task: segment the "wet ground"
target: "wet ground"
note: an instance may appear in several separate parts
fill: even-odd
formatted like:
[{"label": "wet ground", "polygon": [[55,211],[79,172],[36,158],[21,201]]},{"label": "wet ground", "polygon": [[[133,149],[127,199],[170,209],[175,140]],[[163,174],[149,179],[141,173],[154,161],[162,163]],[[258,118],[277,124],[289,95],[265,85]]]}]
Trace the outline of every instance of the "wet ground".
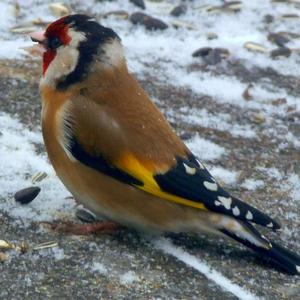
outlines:
[{"label": "wet ground", "polygon": [[[224,290],[200,273],[174,257],[166,254],[156,248],[149,237],[140,237],[129,229],[123,229],[116,235],[91,236],[81,237],[54,232],[34,222],[28,227],[24,227],[9,215],[0,211],[0,238],[18,243],[25,241],[30,244],[36,244],[48,241],[56,241],[59,247],[36,251],[31,251],[21,254],[17,251],[9,251],[7,260],[0,264],[0,299],[7,299],[237,299],[232,293]],[[266,233],[295,251],[300,252],[300,212],[299,199],[292,199],[290,188],[282,189],[281,180],[286,181],[290,174],[300,174],[299,164],[300,156],[299,151],[291,141],[281,151],[277,148],[284,140],[287,132],[292,132],[296,138],[300,139],[300,113],[290,108],[286,115],[275,114],[264,119],[252,118],[258,113],[257,109],[236,107],[227,103],[220,103],[206,95],[195,94],[190,90],[169,85],[146,73],[142,77],[142,84],[152,97],[160,99],[159,106],[170,118],[174,127],[183,139],[188,139],[198,133],[203,137],[227,149],[226,158],[222,157],[213,163],[228,169],[240,171],[237,183],[227,187],[236,195],[276,217],[286,229],[276,236],[272,233]],[[258,296],[267,299],[299,299],[300,292],[299,279],[283,273],[270,262],[263,261],[253,253],[233,243],[221,239],[204,236],[171,235],[167,238],[197,258],[201,259],[233,282]],[[1,93],[0,110],[18,118],[29,129],[40,127],[40,100],[38,90],[39,65],[35,62],[18,62],[0,61],[0,89]],[[279,86],[290,94],[299,97],[300,91],[297,78],[290,76],[284,76],[271,69],[246,68],[238,61],[213,70],[202,69],[203,72],[212,72],[217,76],[224,73],[233,78],[238,77],[245,83],[261,81],[268,78],[274,86]],[[216,128],[210,128],[185,122],[184,114],[179,110],[183,105],[195,109],[205,108],[208,112],[230,114],[235,124],[252,126],[257,134],[254,138],[244,138]],[[240,183],[249,177],[264,181],[264,186],[253,191],[240,187]],[[283,178],[275,179],[262,169],[275,167],[283,174]],[[44,150],[43,145],[37,145],[37,154]],[[200,69],[201,65],[192,65],[191,69]],[[1,203],[7,200],[0,196]],[[80,222],[74,217],[73,222]],[[281,104],[275,102],[274,106]]]}]

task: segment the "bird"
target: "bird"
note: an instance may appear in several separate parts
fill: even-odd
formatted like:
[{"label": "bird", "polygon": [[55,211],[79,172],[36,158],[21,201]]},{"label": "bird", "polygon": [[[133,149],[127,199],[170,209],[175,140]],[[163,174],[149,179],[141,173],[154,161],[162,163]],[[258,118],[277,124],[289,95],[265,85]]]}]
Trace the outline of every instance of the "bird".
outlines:
[{"label": "bird", "polygon": [[103,216],[119,224],[142,231],[160,233],[170,232],[177,233],[192,233],[205,232],[228,237],[253,250],[262,257],[271,259],[288,274],[300,274],[300,256],[297,254],[262,235],[255,226],[259,225],[275,231],[280,228],[280,224],[265,213],[232,195],[222,187],[210,173],[205,166],[187,147],[158,108],[128,69],[121,40],[115,31],[100,24],[91,17],[83,14],[73,14],[61,18],[48,25],[44,32],[33,32],[29,35],[35,44],[34,49],[42,55],[42,74],[39,87],[42,100],[42,133],[49,159],[60,179],[78,202],[98,216]]}]

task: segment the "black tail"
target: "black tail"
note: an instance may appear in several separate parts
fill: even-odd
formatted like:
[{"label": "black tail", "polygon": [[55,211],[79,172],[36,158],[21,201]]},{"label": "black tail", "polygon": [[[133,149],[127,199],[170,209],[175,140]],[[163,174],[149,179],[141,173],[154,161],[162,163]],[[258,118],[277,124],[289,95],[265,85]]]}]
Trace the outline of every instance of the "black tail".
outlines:
[{"label": "black tail", "polygon": [[221,232],[235,240],[250,248],[261,255],[269,258],[273,261],[288,273],[292,275],[300,275],[300,256],[274,242],[270,242],[255,229],[251,224],[243,222],[239,222],[243,228],[243,232],[234,232],[227,229],[220,229]]}]

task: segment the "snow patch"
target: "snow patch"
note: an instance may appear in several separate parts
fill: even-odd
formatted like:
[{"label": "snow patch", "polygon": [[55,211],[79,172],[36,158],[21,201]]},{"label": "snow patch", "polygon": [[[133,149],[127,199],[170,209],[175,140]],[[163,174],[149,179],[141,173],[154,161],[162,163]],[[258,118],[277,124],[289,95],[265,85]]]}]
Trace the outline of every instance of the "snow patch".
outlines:
[{"label": "snow patch", "polygon": [[223,155],[226,153],[226,149],[210,141],[200,137],[201,136],[197,135],[194,137],[186,143],[187,145],[190,149],[200,160],[207,161],[212,161],[218,159]]},{"label": "snow patch", "polygon": [[254,191],[254,190],[264,187],[264,185],[265,185],[263,180],[257,180],[249,178],[250,179],[247,179],[243,182],[241,186],[246,189]]}]

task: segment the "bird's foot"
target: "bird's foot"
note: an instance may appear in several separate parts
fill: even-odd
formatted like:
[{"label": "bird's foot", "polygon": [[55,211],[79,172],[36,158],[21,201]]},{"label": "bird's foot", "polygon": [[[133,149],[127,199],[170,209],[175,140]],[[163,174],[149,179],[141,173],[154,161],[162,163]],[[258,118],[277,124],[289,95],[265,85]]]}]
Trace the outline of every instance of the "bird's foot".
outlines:
[{"label": "bird's foot", "polygon": [[66,221],[68,222],[40,222],[43,224],[47,225],[53,230],[64,233],[68,233],[76,235],[86,235],[95,233],[96,234],[112,234],[116,233],[120,226],[119,224],[111,221],[97,222],[89,224],[77,224],[70,222]]}]

